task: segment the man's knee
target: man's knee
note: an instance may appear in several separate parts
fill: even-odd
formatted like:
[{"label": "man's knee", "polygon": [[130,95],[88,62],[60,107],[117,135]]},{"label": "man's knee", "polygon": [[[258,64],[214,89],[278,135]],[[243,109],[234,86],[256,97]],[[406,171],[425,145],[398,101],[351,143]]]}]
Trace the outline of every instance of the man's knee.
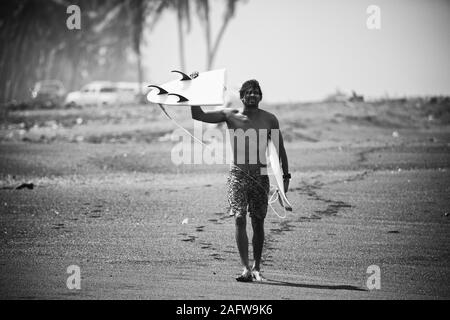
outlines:
[{"label": "man's knee", "polygon": [[264,232],[264,219],[263,219],[256,217],[252,217],[252,227],[255,232]]},{"label": "man's knee", "polygon": [[235,218],[235,223],[237,227],[245,227],[246,225],[246,216],[244,215],[236,215]]}]

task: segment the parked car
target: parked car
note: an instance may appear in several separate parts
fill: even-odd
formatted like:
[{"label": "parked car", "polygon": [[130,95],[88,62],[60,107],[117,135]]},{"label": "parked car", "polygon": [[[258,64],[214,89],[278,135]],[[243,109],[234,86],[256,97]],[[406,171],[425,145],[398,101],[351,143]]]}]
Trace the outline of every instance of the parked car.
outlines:
[{"label": "parked car", "polygon": [[139,101],[139,84],[132,82],[120,82],[96,81],[83,86],[80,91],[70,92],[65,99],[65,106],[97,106],[120,105],[124,105],[136,103]]},{"label": "parked car", "polygon": [[116,86],[113,82],[101,81],[96,81],[88,84],[82,87],[80,91],[70,92],[66,97],[65,101],[65,105],[70,106],[91,106],[112,105],[116,105],[120,104],[120,96],[118,90]]},{"label": "parked car", "polygon": [[44,80],[36,83],[31,93],[33,103],[45,107],[55,107],[62,105],[66,94],[66,90],[63,85],[61,81],[57,80]]}]

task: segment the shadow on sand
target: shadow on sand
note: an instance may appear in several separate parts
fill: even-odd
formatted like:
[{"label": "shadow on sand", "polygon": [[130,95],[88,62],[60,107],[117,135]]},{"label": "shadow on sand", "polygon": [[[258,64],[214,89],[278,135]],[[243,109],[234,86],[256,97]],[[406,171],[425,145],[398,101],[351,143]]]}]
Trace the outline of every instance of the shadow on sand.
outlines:
[{"label": "shadow on sand", "polygon": [[285,286],[303,288],[319,289],[336,290],[343,290],[364,291],[369,291],[366,289],[350,285],[325,285],[313,284],[293,283],[289,282],[266,279],[266,281],[261,282],[257,282],[260,284],[278,286]]}]

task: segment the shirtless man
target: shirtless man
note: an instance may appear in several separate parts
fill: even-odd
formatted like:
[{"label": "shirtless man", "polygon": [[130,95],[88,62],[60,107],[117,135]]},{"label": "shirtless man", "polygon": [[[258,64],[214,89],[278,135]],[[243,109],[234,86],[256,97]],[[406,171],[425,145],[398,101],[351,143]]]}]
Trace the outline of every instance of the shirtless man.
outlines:
[{"label": "shirtless man", "polygon": [[[259,109],[259,103],[263,97],[258,81],[250,80],[244,83],[240,90],[240,98],[244,106],[242,113],[235,109],[227,109],[205,112],[198,106],[191,106],[192,119],[209,123],[215,123],[226,122],[231,136],[233,158],[227,183],[228,189],[228,199],[231,209],[230,214],[235,217],[236,234],[235,235],[242,265],[244,269],[241,275],[235,279],[242,282],[249,282],[253,280],[262,281],[264,280],[260,272],[261,259],[264,242],[264,220],[267,213],[269,186],[269,179],[265,171],[266,167],[265,150],[272,130],[278,130],[278,143],[274,141],[278,149],[282,165],[285,191],[288,190],[290,176],[288,168],[288,162],[277,118],[272,113]],[[252,239],[254,263],[250,269],[248,254],[248,239],[246,229],[246,216],[248,210],[254,234]],[[243,135],[243,139],[239,139],[239,135]]]}]

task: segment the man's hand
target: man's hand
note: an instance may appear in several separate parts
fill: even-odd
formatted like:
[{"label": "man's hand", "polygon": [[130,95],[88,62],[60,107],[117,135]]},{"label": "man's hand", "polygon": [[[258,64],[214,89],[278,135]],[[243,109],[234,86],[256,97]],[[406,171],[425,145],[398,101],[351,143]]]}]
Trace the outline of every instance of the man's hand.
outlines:
[{"label": "man's hand", "polygon": [[242,122],[248,122],[249,120],[247,116],[242,114],[243,113],[239,113],[239,110],[235,109],[224,109],[224,112],[228,121],[231,120],[236,120]]}]

